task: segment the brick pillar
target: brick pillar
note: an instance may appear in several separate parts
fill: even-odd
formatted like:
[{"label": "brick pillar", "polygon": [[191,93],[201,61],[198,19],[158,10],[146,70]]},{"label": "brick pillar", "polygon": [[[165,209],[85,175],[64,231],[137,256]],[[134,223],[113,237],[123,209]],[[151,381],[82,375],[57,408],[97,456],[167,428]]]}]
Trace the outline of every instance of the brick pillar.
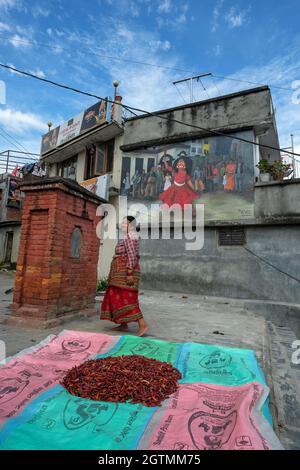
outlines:
[{"label": "brick pillar", "polygon": [[50,178],[28,184],[23,184],[20,188],[25,194],[23,209],[21,236],[13,301],[11,314],[7,323],[35,327],[50,327],[61,323],[68,318],[95,314],[95,300],[97,276],[97,267],[99,252],[99,240],[96,234],[96,227],[98,220],[96,210],[102,200],[74,182],[60,178]]}]

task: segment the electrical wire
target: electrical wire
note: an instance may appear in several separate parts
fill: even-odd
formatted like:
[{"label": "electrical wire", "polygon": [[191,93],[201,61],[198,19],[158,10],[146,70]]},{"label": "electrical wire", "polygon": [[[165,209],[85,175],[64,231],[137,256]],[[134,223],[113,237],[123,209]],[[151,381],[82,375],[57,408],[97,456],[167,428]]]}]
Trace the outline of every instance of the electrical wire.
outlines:
[{"label": "electrical wire", "polygon": [[[237,79],[232,77],[216,75],[217,74],[212,73],[211,75],[216,78],[228,80],[238,82],[245,83],[257,86],[258,85],[262,86],[266,84],[265,83],[259,82],[255,82],[241,79]],[[271,88],[275,88],[286,91],[293,91],[293,89],[291,88],[283,87],[271,84],[267,85]]]},{"label": "electrical wire", "polygon": [[0,130],[3,134],[4,133],[14,141],[18,146],[22,148],[25,153],[29,152],[28,151],[25,147],[12,136],[0,126]]},{"label": "electrical wire", "polygon": [[[129,111],[135,111],[146,115],[165,120],[171,122],[175,122],[181,125],[206,132],[210,134],[224,137],[250,144],[252,145],[286,153],[290,155],[294,155],[300,157],[300,154],[286,150],[284,151],[280,148],[248,140],[244,138],[211,129],[204,128],[204,127],[184,122],[177,119],[172,118],[159,114],[159,112],[152,112],[120,103],[120,107],[121,106]],[[8,65],[0,63],[0,67],[17,72],[20,74],[31,77],[35,79],[58,87],[64,89],[71,91],[100,100],[106,101],[113,104],[115,102],[108,98],[104,98],[98,95],[92,93],[86,92],[76,88],[66,85],[61,84],[52,80],[40,77],[30,72],[26,72],[24,71]]]},{"label": "electrical wire", "polygon": [[[171,70],[183,72],[191,74],[198,74],[199,71],[185,69],[177,67],[168,66],[140,61],[119,57],[108,55],[93,51],[89,48],[83,48],[81,49],[76,49],[76,53],[81,52],[88,52],[89,54],[107,59],[126,62],[141,65],[158,68]],[[66,51],[74,53],[74,49],[48,43],[43,43],[26,39],[16,38],[4,34],[0,34],[0,38],[1,37],[10,41],[21,43],[44,47],[50,49],[61,51]],[[245,83],[251,84],[256,86],[259,85],[264,85],[265,83],[244,80],[226,76],[218,75],[211,73],[216,78]],[[282,87],[277,85],[269,84],[269,88],[275,88],[286,91],[293,91],[293,88]]]},{"label": "electrical wire", "polygon": [[244,249],[252,255],[279,272],[300,283],[300,279],[299,279],[288,273],[282,270],[265,259],[258,255],[248,248],[244,246],[243,247]]},{"label": "electrical wire", "polygon": [[179,88],[178,88],[176,83],[174,83],[174,85],[179,94],[183,100],[183,102],[186,104],[187,103],[184,97]]},{"label": "electrical wire", "polygon": [[214,86],[215,86],[220,96],[222,94],[217,84],[214,76],[212,75],[210,76]]},{"label": "electrical wire", "polygon": [[17,146],[14,142],[7,137],[0,131],[0,136],[4,139],[10,144],[12,145],[19,150],[21,149],[21,148]]},{"label": "electrical wire", "polygon": [[206,93],[206,94],[210,100],[210,98],[211,98],[208,93],[208,92],[201,79],[199,78],[196,80],[199,81],[201,83],[202,87]]}]

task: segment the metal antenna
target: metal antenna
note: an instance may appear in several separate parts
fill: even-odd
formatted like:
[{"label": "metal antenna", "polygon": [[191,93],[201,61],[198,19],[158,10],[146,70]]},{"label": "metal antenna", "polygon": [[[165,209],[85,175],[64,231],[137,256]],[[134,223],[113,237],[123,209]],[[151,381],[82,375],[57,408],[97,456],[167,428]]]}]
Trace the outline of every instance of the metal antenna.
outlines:
[{"label": "metal antenna", "polygon": [[213,74],[209,73],[203,73],[205,74],[200,74],[196,76],[187,77],[187,78],[175,81],[173,83],[175,86],[179,83],[185,82],[189,82],[190,98],[190,103],[193,103],[194,99],[193,98],[193,81],[195,80],[199,81],[202,77],[210,76]]}]

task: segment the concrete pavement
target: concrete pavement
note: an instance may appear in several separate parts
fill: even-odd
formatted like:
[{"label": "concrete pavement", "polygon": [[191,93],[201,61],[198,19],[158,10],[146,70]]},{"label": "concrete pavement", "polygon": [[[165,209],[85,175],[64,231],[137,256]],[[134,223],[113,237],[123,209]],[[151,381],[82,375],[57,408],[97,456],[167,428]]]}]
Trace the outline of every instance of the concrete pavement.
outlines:
[{"label": "concrete pavement", "polygon": [[[215,344],[232,347],[253,349],[264,372],[271,391],[270,400],[270,407],[274,419],[275,429],[285,448],[300,449],[300,366],[291,364],[292,343],[296,338],[294,332],[284,325],[275,325],[263,316],[244,307],[240,302],[229,299],[219,299],[181,293],[162,292],[146,290],[141,292],[140,299],[140,304],[150,328],[147,336],[164,340],[179,342],[193,342]],[[65,329],[98,332],[109,334],[115,334],[111,329],[112,323],[99,321],[99,317],[80,318],[54,328],[43,330],[20,328],[13,326],[5,325],[5,320],[9,312],[8,306],[12,299],[12,294],[5,294],[6,290],[13,286],[14,279],[13,274],[0,272],[0,339],[6,342],[7,356],[13,355],[23,349],[36,344],[50,334],[56,334]],[[137,326],[132,325],[130,331],[133,335]]]}]

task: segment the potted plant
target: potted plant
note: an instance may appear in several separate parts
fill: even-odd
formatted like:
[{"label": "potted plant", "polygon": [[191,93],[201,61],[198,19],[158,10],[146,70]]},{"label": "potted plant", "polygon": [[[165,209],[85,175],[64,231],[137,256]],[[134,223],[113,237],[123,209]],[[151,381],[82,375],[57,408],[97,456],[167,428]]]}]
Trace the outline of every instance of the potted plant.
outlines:
[{"label": "potted plant", "polygon": [[277,160],[272,163],[271,168],[271,173],[274,179],[278,181],[282,181],[284,177],[288,176],[291,172],[291,169],[292,165],[288,164],[281,160]]},{"label": "potted plant", "polygon": [[103,296],[104,298],[105,291],[107,287],[108,283],[108,278],[106,277],[104,277],[100,279],[97,284],[97,297],[98,297],[102,300]]},{"label": "potted plant", "polygon": [[266,182],[270,181],[271,177],[271,166],[270,162],[266,159],[261,159],[257,165],[256,166],[260,171],[260,175],[259,175],[261,183],[262,182]]}]

